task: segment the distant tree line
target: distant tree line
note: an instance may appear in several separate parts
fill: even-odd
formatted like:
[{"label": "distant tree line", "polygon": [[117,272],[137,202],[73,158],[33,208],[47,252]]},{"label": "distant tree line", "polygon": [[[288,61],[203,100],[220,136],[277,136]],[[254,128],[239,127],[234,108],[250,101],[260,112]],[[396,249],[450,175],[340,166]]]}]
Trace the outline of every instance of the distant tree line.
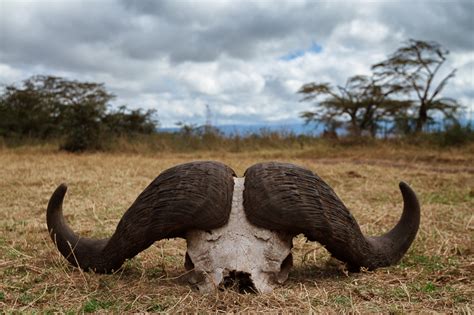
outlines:
[{"label": "distant tree line", "polygon": [[314,110],[301,113],[301,117],[308,123],[324,124],[326,134],[337,136],[337,130],[343,128],[351,135],[357,136],[366,135],[376,136],[383,128],[385,133],[402,134],[418,134],[424,131],[428,125],[434,121],[436,117],[443,118],[447,126],[460,127],[456,115],[461,106],[455,99],[442,97],[441,93],[450,80],[455,74],[456,70],[452,69],[442,77],[440,71],[446,60],[449,52],[438,43],[411,39],[384,60],[372,66],[372,75],[358,75],[348,78],[345,85],[335,87],[329,83],[306,83],[297,92],[303,95],[303,101],[312,101],[315,106]]},{"label": "distant tree line", "polygon": [[61,147],[69,151],[79,151],[101,149],[106,141],[112,136],[132,136],[138,134],[151,134],[156,132],[157,122],[154,118],[154,110],[129,109],[125,106],[121,106],[117,109],[111,109],[110,101],[114,99],[114,95],[107,91],[103,84],[76,81],[54,76],[36,75],[25,80],[18,86],[14,84],[6,86],[0,96],[0,137],[21,139],[28,138],[33,138],[45,140],[59,138],[63,140]]}]

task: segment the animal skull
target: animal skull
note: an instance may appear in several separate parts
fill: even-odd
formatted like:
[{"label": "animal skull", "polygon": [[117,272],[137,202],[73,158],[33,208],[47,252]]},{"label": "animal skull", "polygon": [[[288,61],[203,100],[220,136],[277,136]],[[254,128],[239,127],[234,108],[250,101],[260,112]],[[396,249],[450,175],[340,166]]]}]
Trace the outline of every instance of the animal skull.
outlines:
[{"label": "animal skull", "polygon": [[200,292],[210,292],[216,289],[224,279],[236,273],[249,275],[253,285],[261,293],[270,293],[277,284],[281,284],[287,279],[289,271],[292,266],[291,250],[292,246],[292,235],[272,231],[250,224],[245,215],[243,207],[243,200],[244,178],[234,178],[234,189],[231,212],[227,224],[220,228],[209,231],[193,230],[186,233],[187,247],[187,267],[191,263],[193,268],[188,281],[197,286]]},{"label": "animal skull", "polygon": [[58,187],[50,198],[47,209],[47,223],[49,232],[59,251],[70,263],[83,269],[106,273],[119,269],[125,260],[133,257],[153,244],[156,240],[179,237],[187,239],[186,268],[192,269],[189,280],[205,293],[215,288],[227,277],[233,273],[248,275],[259,292],[270,292],[276,284],[285,282],[292,264],[291,251],[293,237],[302,233],[311,241],[318,241],[336,258],[346,263],[351,271],[357,271],[362,267],[373,269],[397,263],[409,248],[417,233],[420,219],[420,208],[416,195],[407,184],[400,182],[400,188],[404,203],[403,213],[397,225],[386,234],[376,237],[367,237],[363,235],[356,221],[331,188],[319,177],[309,170],[290,164],[272,162],[257,164],[247,169],[243,178],[237,178],[233,170],[221,163],[209,161],[201,161],[178,165],[161,173],[137,198],[123,216],[112,237],[104,239],[91,239],[78,236],[67,226],[62,213],[62,206],[67,187],[63,184]]}]

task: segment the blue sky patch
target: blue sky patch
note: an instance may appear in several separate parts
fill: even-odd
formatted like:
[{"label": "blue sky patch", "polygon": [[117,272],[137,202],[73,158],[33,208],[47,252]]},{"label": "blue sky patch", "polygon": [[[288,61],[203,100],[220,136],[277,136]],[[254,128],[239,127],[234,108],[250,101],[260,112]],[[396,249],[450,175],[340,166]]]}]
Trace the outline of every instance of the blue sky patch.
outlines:
[{"label": "blue sky patch", "polygon": [[312,53],[316,54],[322,52],[323,47],[315,42],[313,42],[309,48],[305,49],[301,49],[293,51],[279,58],[280,60],[289,61],[299,58],[303,56],[307,53]]}]

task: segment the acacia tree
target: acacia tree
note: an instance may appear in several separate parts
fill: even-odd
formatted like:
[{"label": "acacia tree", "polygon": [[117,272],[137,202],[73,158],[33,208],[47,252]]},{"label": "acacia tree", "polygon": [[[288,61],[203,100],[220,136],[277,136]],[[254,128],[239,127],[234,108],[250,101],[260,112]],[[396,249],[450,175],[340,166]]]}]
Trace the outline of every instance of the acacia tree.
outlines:
[{"label": "acacia tree", "polygon": [[381,122],[391,117],[397,112],[410,106],[410,102],[390,99],[389,96],[394,93],[402,93],[405,87],[393,84],[387,85],[376,81],[371,77],[358,75],[348,79],[345,86],[338,86],[334,88],[328,83],[309,83],[302,86],[298,93],[306,95],[301,101],[315,101],[315,111],[305,111],[299,116],[305,119],[306,123],[312,122],[325,124],[329,132],[334,133],[335,129],[343,125],[348,117],[349,121],[348,131],[353,135],[358,136],[365,132],[375,136]]},{"label": "acacia tree", "polygon": [[448,74],[438,80],[437,76],[446,60],[449,51],[436,42],[410,39],[404,46],[398,49],[386,60],[372,66],[375,75],[379,80],[383,80],[388,84],[393,84],[399,86],[404,86],[415,94],[417,99],[417,114],[414,129],[416,133],[421,132],[428,121],[432,118],[431,113],[437,111],[442,112],[447,118],[454,119],[455,113],[459,105],[455,99],[442,97],[440,95],[450,79],[454,77],[456,69],[451,70]]}]

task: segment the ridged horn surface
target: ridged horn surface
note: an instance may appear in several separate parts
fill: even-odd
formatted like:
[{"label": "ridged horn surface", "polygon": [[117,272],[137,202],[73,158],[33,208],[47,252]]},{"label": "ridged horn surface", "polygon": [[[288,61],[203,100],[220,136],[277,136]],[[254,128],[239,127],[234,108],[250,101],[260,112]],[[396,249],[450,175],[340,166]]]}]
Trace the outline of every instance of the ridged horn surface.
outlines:
[{"label": "ridged horn surface", "polygon": [[373,269],[397,263],[409,248],[417,233],[420,220],[420,208],[416,195],[406,183],[399,183],[404,202],[403,213],[399,222],[391,231],[380,237],[364,237],[355,219],[331,188],[319,177],[309,170],[291,164],[274,162],[257,164],[249,168],[245,173],[244,208],[249,221],[259,227],[287,232],[296,235],[302,233],[311,241],[317,241],[325,246],[334,257],[347,263],[350,269],[355,271],[362,267]]},{"label": "ridged horn surface", "polygon": [[184,237],[187,230],[192,229],[209,230],[224,226],[228,220],[231,208],[235,174],[232,169],[221,163],[210,161],[201,161],[178,165],[163,172],[142,192],[122,217],[112,237],[105,239],[91,239],[78,236],[69,228],[63,217],[62,206],[67,187],[63,184],[57,188],[50,199],[47,210],[47,222],[49,233],[62,255],[72,264],[86,270],[92,270],[102,273],[111,272],[118,269],[126,259],[131,258],[158,240],[166,238]]}]

